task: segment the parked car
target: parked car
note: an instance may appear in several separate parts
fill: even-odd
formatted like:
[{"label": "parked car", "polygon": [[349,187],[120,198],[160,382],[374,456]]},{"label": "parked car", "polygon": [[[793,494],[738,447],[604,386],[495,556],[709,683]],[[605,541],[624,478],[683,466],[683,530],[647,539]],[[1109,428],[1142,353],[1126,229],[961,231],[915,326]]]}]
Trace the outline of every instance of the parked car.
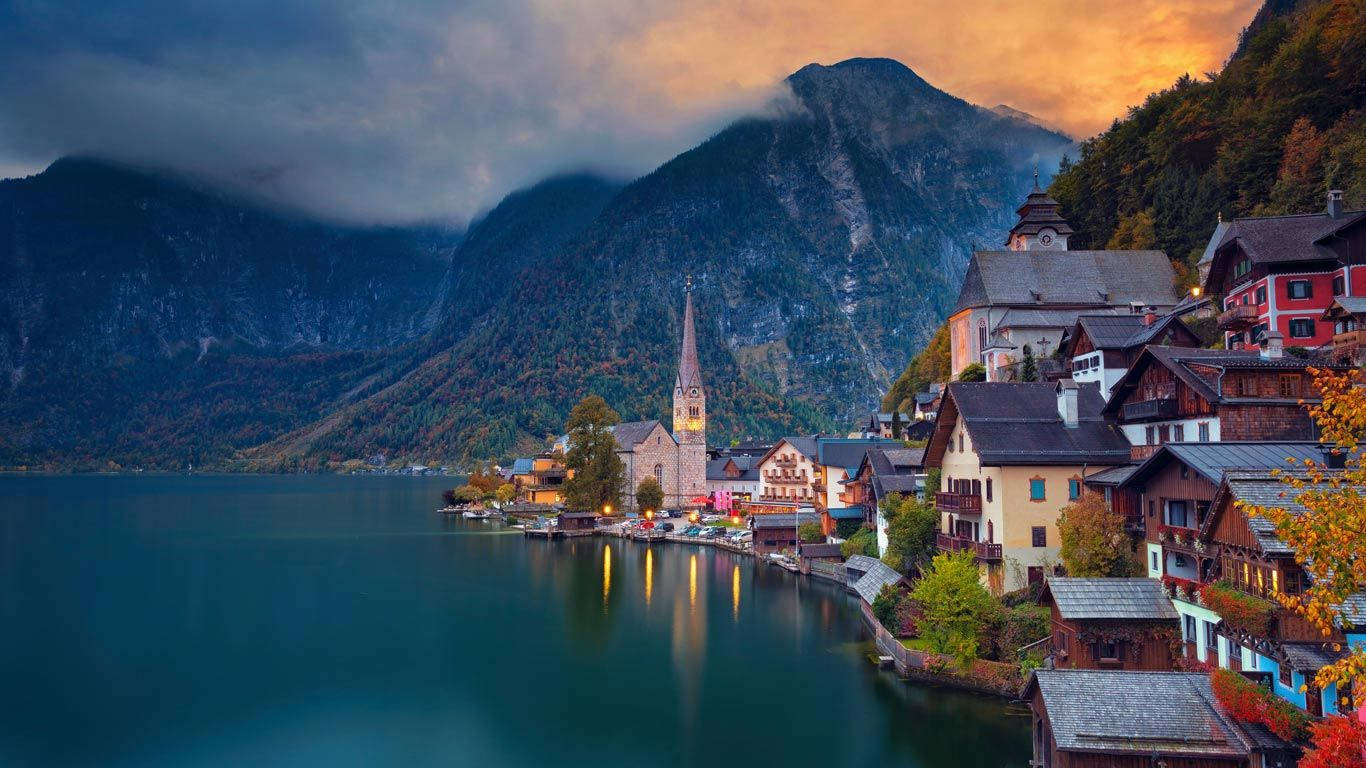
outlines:
[{"label": "parked car", "polygon": [[684,531],[684,535],[690,537],[694,537],[698,536],[701,531],[701,527],[694,525],[689,525]]},{"label": "parked car", "polygon": [[673,523],[666,522],[660,524],[659,527],[661,530],[667,533],[672,533],[675,527]]}]

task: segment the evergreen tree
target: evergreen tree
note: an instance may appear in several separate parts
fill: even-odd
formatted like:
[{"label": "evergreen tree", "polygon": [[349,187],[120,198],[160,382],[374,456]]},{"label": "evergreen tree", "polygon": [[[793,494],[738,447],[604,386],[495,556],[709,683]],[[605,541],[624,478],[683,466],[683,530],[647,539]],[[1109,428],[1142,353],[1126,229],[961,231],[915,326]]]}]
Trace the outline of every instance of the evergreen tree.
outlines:
[{"label": "evergreen tree", "polygon": [[565,484],[565,501],[570,510],[599,512],[608,506],[618,508],[624,480],[624,464],[616,452],[616,441],[612,429],[619,421],[619,415],[598,395],[588,395],[573,407],[566,425],[569,443],[564,464],[575,473]]},{"label": "evergreen tree", "polygon": [[902,424],[900,412],[899,410],[893,410],[891,417],[891,435],[893,439],[901,439],[902,431]]},{"label": "evergreen tree", "polygon": [[1030,349],[1026,347],[1021,365],[1020,376],[1020,381],[1025,382],[1035,382],[1039,380],[1039,373],[1036,361]]}]

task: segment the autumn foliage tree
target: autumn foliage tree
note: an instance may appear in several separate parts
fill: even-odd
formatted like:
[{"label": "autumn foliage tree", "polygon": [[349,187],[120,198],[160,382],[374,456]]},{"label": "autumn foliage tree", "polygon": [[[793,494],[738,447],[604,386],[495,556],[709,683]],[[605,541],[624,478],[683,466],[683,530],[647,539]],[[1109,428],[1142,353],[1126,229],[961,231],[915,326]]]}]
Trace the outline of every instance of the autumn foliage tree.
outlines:
[{"label": "autumn foliage tree", "polygon": [[[1274,523],[1278,536],[1291,547],[1312,583],[1301,595],[1275,594],[1278,600],[1328,636],[1337,628],[1352,628],[1341,607],[1349,596],[1366,591],[1366,473],[1361,450],[1366,439],[1366,371],[1338,372],[1310,368],[1323,401],[1309,409],[1319,427],[1322,441],[1344,463],[1344,469],[1330,469],[1322,463],[1306,461],[1301,471],[1284,472],[1285,496],[1292,499],[1301,510],[1239,504],[1248,514],[1262,516]],[[1341,691],[1354,680],[1366,680],[1366,648],[1354,647],[1342,659],[1318,671],[1315,681],[1321,689],[1336,683]]]},{"label": "autumn foliage tree", "polygon": [[1310,726],[1310,736],[1312,747],[1307,750],[1299,763],[1299,768],[1366,768],[1366,754],[1362,753],[1366,746],[1366,729],[1356,719],[1340,716],[1331,716]]},{"label": "autumn foliage tree", "polygon": [[1112,510],[1102,494],[1083,493],[1081,498],[1062,508],[1057,523],[1060,535],[1060,556],[1069,575],[1079,577],[1114,577],[1134,575],[1134,564],[1128,553],[1128,538],[1124,530],[1124,517]]},{"label": "autumn foliage tree", "polygon": [[566,424],[569,446],[565,460],[566,466],[574,471],[574,475],[565,484],[565,500],[570,509],[581,511],[599,511],[607,506],[618,507],[624,480],[624,464],[616,452],[616,442],[613,429],[619,422],[619,416],[599,395],[590,395],[583,398],[572,410]]}]

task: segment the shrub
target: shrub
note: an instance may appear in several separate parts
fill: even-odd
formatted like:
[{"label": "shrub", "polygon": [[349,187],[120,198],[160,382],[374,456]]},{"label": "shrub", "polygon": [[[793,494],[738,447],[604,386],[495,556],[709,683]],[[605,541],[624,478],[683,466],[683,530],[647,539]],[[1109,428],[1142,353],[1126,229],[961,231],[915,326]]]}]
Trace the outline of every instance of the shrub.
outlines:
[{"label": "shrub", "polygon": [[1020,605],[999,611],[993,627],[995,657],[1000,661],[1013,662],[1017,659],[1019,649],[1049,635],[1049,613],[1044,607],[1035,605]]},{"label": "shrub", "polygon": [[862,520],[844,519],[836,521],[835,534],[839,539],[849,539],[864,527]]},{"label": "shrub", "polygon": [[866,555],[872,557],[877,557],[877,545],[876,534],[871,529],[862,528],[841,545],[841,554],[847,558],[856,555]]},{"label": "shrub", "polygon": [[918,632],[936,652],[952,655],[960,664],[969,663],[978,656],[978,638],[999,605],[981,583],[971,551],[935,556],[921,578],[915,582],[911,595],[923,611],[916,622]]},{"label": "shrub", "polygon": [[982,382],[986,380],[986,371],[984,366],[978,362],[973,362],[965,366],[960,372],[957,378],[958,381],[973,382]]},{"label": "shrub", "polygon": [[798,535],[801,542],[806,543],[816,543],[821,542],[824,538],[820,525],[816,523],[804,523],[799,526],[798,531]]},{"label": "shrub", "polygon": [[899,623],[897,619],[898,609],[901,602],[901,596],[898,590],[892,585],[884,585],[872,602],[871,609],[874,616],[884,627],[894,634],[899,632]]}]

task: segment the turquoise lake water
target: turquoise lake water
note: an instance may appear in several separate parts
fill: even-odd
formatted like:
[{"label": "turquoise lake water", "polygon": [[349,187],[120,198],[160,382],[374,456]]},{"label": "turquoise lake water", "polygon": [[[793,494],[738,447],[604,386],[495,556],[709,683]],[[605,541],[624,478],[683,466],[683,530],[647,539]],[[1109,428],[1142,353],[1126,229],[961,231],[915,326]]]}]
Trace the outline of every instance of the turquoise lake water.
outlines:
[{"label": "turquoise lake water", "polygon": [[449,520],[433,512],[448,478],[231,476],[2,476],[0,494],[0,766],[708,766],[1026,766],[1029,753],[1028,718],[997,700],[904,683],[868,664],[853,600],[831,585],[808,582],[727,553],[681,545],[644,545],[602,538],[564,542],[529,541],[492,523]]}]

